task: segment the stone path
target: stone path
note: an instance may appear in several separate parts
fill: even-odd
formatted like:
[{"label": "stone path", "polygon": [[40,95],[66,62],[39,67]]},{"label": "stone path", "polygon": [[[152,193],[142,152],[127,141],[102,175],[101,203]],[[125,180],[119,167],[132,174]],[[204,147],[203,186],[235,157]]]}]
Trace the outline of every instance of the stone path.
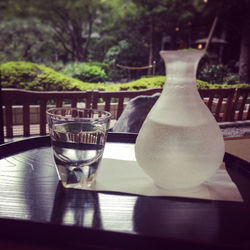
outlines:
[{"label": "stone path", "polygon": [[233,137],[246,136],[250,136],[250,126],[245,126],[241,127],[233,127],[221,128],[221,130],[223,134],[224,137]]}]

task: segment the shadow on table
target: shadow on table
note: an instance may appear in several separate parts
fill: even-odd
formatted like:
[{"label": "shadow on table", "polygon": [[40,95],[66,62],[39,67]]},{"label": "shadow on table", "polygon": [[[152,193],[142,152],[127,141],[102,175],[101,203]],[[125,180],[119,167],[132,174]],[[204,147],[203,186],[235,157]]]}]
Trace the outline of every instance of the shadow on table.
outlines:
[{"label": "shadow on table", "polygon": [[54,205],[51,217],[51,222],[55,224],[65,225],[82,226],[87,227],[102,228],[102,224],[100,214],[100,210],[98,198],[98,193],[96,192],[84,191],[86,190],[72,189],[64,188],[60,181],[57,187],[54,203]]},{"label": "shadow on table", "polygon": [[236,185],[238,189],[241,194],[244,201],[246,203],[250,206],[250,163],[231,154],[227,153],[226,152],[224,156],[224,160],[226,167],[226,168],[232,180]]},{"label": "shadow on table", "polygon": [[224,159],[227,170],[233,181],[237,186],[243,198],[244,202],[221,201],[168,197],[163,197],[159,199],[142,197],[138,198],[135,206],[133,218],[134,222],[134,231],[143,234],[148,234],[168,238],[172,244],[173,249],[190,244],[193,249],[228,249],[249,249],[250,245],[249,235],[250,229],[250,163],[226,153]]}]

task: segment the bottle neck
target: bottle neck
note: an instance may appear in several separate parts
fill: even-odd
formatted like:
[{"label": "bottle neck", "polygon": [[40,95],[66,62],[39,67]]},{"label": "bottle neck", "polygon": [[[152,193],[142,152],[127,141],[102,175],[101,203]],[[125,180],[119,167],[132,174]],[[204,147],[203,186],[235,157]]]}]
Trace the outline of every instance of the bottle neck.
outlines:
[{"label": "bottle neck", "polygon": [[198,64],[201,58],[204,54],[204,51],[196,50],[184,50],[182,51],[161,51],[160,54],[163,59],[165,63],[166,73],[166,82],[165,87],[172,86],[187,87],[187,85],[191,87],[191,86],[195,87],[196,85],[196,75]]}]

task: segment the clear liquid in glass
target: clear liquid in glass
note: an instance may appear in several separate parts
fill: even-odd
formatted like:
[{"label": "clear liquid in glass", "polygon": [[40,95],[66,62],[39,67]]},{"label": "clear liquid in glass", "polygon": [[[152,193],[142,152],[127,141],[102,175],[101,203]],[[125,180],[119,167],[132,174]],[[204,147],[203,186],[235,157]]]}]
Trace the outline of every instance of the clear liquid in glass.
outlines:
[{"label": "clear liquid in glass", "polygon": [[103,154],[106,137],[106,128],[100,124],[75,122],[66,122],[68,123],[54,124],[52,129],[50,129],[50,133],[54,157],[58,173],[63,185],[66,187],[79,188],[87,188],[91,186],[95,180],[96,173]]}]

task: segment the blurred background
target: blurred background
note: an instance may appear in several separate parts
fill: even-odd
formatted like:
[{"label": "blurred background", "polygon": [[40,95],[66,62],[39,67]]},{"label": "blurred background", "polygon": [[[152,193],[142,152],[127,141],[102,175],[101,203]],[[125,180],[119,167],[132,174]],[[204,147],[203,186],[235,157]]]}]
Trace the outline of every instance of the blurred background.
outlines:
[{"label": "blurred background", "polygon": [[[249,83],[250,79],[249,61],[250,51],[250,0],[244,0],[122,0],[17,0],[0,0],[0,65],[4,87],[16,87],[12,78],[12,86],[8,74],[18,75],[17,69],[22,69],[22,79],[18,81],[25,82],[25,75],[30,79],[46,69],[37,67],[35,71],[33,63],[46,66],[62,74],[82,81],[95,83],[99,82],[112,83],[130,82],[144,76],[150,76],[165,75],[164,64],[159,55],[159,50],[192,49],[190,48],[203,49],[207,41],[212,25],[216,24],[206,55],[200,63],[197,78],[213,84],[222,84]],[[8,77],[8,84],[4,84]],[[24,83],[21,87],[26,88]]]}]

